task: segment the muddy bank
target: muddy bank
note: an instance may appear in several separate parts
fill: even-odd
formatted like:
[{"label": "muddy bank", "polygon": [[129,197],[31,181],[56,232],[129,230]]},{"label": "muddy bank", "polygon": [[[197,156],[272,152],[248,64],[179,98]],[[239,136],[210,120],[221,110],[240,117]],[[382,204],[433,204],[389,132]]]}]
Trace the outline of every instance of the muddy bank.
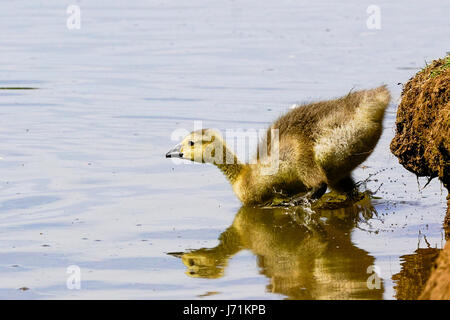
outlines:
[{"label": "muddy bank", "polygon": [[[419,176],[429,177],[430,179],[438,177],[448,191],[450,187],[450,109],[450,53],[445,58],[436,60],[419,72],[405,84],[397,112],[396,127],[396,134],[390,145],[391,151],[405,168]],[[444,224],[447,239],[449,237],[450,225],[450,193],[447,197],[447,212]]]},{"label": "muddy bank", "polygon": [[402,256],[399,258],[402,260],[400,272],[391,276],[395,284],[394,288],[396,292],[395,297],[399,300],[414,300],[418,299],[422,292],[431,273],[433,264],[434,264],[441,250],[436,248],[418,248],[414,253]]},{"label": "muddy bank", "polygon": [[450,242],[447,242],[445,246],[435,264],[431,275],[426,284],[425,288],[421,294],[420,299],[429,300],[450,300]]},{"label": "muddy bank", "polygon": [[[398,108],[396,123],[396,134],[390,145],[391,151],[405,168],[419,176],[424,176],[430,179],[438,177],[445,187],[450,190],[449,160],[450,140],[450,54],[444,58],[436,60],[419,72],[407,82],[403,89],[401,102]],[[441,254],[421,296],[422,299],[450,299],[450,246],[448,242]],[[447,197],[447,213],[444,222],[444,227],[447,240],[450,235],[450,193]]]},{"label": "muddy bank", "polygon": [[449,168],[450,132],[450,89],[450,54],[446,58],[433,61],[430,65],[423,69],[407,82],[403,90],[397,113],[396,126],[396,134],[390,145],[392,153],[398,157],[400,163],[408,170],[419,176],[424,176],[432,178],[439,177],[448,190],[450,186]]}]

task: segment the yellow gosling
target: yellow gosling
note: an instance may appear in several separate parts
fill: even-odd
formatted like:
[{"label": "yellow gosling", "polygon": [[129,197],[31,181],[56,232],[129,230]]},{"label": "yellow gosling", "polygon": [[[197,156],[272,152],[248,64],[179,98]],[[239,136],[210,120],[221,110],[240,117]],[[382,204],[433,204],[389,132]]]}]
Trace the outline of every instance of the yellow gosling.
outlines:
[{"label": "yellow gosling", "polygon": [[[337,192],[350,194],[356,188],[350,173],[371,154],[381,136],[384,114],[390,100],[390,94],[385,85],[371,90],[364,90],[351,93],[341,98],[298,106],[279,118],[269,127],[266,138],[260,144],[257,150],[268,150],[261,155],[258,151],[255,163],[245,164],[240,162],[234,153],[226,145],[220,133],[211,129],[205,129],[192,132],[178,145],[166,154],[167,158],[175,157],[197,162],[214,164],[224,173],[237,196],[244,205],[254,205],[267,203],[277,198],[289,198],[298,194],[307,192],[307,198],[319,199],[329,187]],[[279,138],[275,140],[271,136],[275,131]],[[278,168],[273,172],[269,172],[272,167]],[[277,153],[272,145],[275,141]]]}]

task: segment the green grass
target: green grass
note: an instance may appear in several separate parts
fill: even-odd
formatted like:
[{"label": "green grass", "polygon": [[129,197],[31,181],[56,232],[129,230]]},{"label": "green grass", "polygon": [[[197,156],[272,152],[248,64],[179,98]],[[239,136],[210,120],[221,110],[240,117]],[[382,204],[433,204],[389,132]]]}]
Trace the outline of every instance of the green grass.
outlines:
[{"label": "green grass", "polygon": [[445,70],[450,67],[450,55],[448,52],[447,55],[443,60],[443,63],[437,67],[434,67],[430,72],[430,77],[433,78],[439,75],[440,74]]}]

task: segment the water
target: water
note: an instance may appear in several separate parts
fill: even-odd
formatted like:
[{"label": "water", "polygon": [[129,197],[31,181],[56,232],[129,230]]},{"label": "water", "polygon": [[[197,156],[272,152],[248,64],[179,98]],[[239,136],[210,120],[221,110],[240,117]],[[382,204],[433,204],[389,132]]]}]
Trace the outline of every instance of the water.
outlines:
[{"label": "water", "polygon": [[[164,1],[23,1],[5,2],[0,13],[0,87],[32,87],[38,90],[0,90],[0,232],[0,298],[39,299],[70,298],[164,298],[269,299],[325,297],[393,299],[397,296],[393,276],[401,271],[401,263],[418,248],[442,248],[444,241],[441,227],[445,209],[445,194],[437,180],[421,191],[414,176],[402,168],[388,150],[393,135],[396,107],[403,84],[429,60],[441,57],[449,50],[449,3],[442,1],[381,1],[381,30],[366,29],[367,4],[352,0],[338,5],[329,0],[312,4],[305,1],[214,1],[193,1],[181,4]],[[314,223],[326,225],[326,233],[311,237],[321,246],[333,247],[332,234],[338,234],[343,249],[313,250],[308,259],[294,250],[308,245],[304,225],[293,224],[286,218],[272,209],[265,218],[252,217],[253,210],[242,208],[225,179],[218,170],[210,166],[174,164],[163,156],[176,142],[170,139],[174,129],[193,130],[194,120],[203,120],[203,126],[224,129],[262,129],[293,104],[341,96],[353,88],[371,88],[386,82],[394,97],[386,116],[384,134],[373,155],[354,174],[359,181],[379,172],[368,186],[381,198],[371,202],[379,216],[364,222],[342,226],[333,219]],[[176,253],[221,246],[220,236],[238,221],[241,225],[256,218],[254,236],[226,258],[224,263],[193,276]],[[72,4],[81,6],[81,30],[66,29],[67,7]],[[382,287],[371,291],[363,286],[369,265],[378,267]],[[81,268],[81,290],[67,289],[67,268],[73,264]],[[357,290],[357,294],[345,295],[340,287],[329,286],[338,278]],[[272,264],[276,248],[281,248],[286,264]],[[292,230],[286,236],[269,228],[268,219],[283,230]],[[251,244],[259,237],[272,245],[258,248]],[[322,263],[321,278],[308,262]],[[318,282],[302,281],[314,273]]]}]

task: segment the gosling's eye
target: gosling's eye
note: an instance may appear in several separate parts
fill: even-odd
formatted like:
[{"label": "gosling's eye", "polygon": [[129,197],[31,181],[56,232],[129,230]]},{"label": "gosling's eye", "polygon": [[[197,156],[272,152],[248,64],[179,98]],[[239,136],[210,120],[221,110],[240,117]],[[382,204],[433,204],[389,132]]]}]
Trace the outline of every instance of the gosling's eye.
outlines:
[{"label": "gosling's eye", "polygon": [[194,142],[193,141],[189,141],[189,146],[194,146]]}]

